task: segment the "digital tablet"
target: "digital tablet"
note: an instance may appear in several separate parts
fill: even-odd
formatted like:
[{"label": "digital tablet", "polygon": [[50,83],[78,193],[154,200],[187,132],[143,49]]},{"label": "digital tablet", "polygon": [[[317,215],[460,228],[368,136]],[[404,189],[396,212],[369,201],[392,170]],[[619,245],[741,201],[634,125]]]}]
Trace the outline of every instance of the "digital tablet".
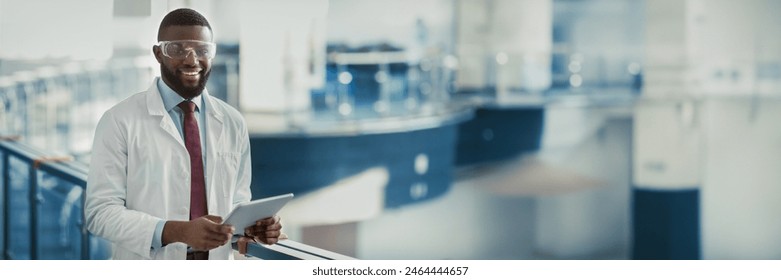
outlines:
[{"label": "digital tablet", "polygon": [[238,234],[243,234],[245,228],[249,226],[254,225],[256,221],[266,218],[274,216],[286,203],[292,199],[294,195],[291,193],[281,195],[259,199],[238,205],[227,217],[222,224],[228,224],[234,226]]}]

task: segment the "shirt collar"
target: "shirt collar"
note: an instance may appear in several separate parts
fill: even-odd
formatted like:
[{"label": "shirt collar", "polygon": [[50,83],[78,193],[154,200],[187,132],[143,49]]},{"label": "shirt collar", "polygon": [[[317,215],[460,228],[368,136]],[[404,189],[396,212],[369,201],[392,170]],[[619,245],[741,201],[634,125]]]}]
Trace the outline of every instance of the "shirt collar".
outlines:
[{"label": "shirt collar", "polygon": [[[164,106],[167,112],[169,112],[180,103],[185,100],[165,83],[162,78],[158,78],[157,82],[157,86],[162,98]],[[201,112],[200,108],[202,107],[202,94],[190,99],[196,106],[196,111]]]}]

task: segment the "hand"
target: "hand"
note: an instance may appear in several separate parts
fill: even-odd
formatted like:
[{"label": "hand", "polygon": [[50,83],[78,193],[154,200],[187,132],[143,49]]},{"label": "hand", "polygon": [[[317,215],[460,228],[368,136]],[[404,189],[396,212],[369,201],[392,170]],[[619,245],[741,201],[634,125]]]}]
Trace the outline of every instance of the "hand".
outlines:
[{"label": "hand", "polygon": [[[253,239],[248,237],[242,236],[241,235],[237,241],[239,252],[239,253],[243,255],[246,255],[249,242],[250,243],[255,243],[257,242]],[[287,235],[283,233],[281,233],[278,239],[283,240],[288,239]]]},{"label": "hand", "polygon": [[[275,243],[279,240],[284,240],[288,238],[284,233],[281,233],[281,223],[280,225],[281,218],[277,216],[257,221],[256,225],[245,228],[245,236],[241,236],[237,241],[237,245],[240,254],[245,255],[247,251],[247,247],[249,243],[256,243],[260,242],[266,244],[271,245]],[[276,236],[273,240],[269,239],[268,236]],[[264,240],[263,236],[266,236],[265,241],[267,242],[261,242]],[[257,233],[257,229],[261,229],[259,234]],[[264,228],[271,231],[263,231]],[[278,230],[273,230],[275,228]]]},{"label": "hand", "polygon": [[184,235],[184,242],[197,251],[207,251],[226,244],[230,241],[235,229],[229,225],[222,225],[222,218],[218,216],[207,215],[188,222],[185,234]]},{"label": "hand", "polygon": [[270,245],[277,243],[279,239],[284,239],[287,237],[281,233],[282,226],[280,222],[281,218],[275,215],[275,216],[260,220],[256,221],[255,225],[248,227],[244,229],[244,236],[251,238],[256,242],[265,244]]}]

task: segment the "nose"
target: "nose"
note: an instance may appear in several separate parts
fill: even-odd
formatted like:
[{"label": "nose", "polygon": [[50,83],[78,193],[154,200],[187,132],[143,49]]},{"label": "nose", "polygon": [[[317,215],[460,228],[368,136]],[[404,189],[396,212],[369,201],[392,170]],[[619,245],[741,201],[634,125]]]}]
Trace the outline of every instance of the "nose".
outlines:
[{"label": "nose", "polygon": [[188,65],[197,65],[198,63],[198,58],[195,51],[193,50],[189,50],[187,53],[186,57],[185,55],[184,63]]}]

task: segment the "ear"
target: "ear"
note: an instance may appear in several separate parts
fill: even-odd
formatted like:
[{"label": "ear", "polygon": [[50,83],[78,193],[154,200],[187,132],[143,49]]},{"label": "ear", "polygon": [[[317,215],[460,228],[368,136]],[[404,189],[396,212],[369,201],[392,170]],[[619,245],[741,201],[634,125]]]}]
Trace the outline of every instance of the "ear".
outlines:
[{"label": "ear", "polygon": [[155,45],[152,48],[152,50],[157,61],[161,64],[163,63],[162,58],[163,60],[163,56],[162,51],[159,46]]}]

